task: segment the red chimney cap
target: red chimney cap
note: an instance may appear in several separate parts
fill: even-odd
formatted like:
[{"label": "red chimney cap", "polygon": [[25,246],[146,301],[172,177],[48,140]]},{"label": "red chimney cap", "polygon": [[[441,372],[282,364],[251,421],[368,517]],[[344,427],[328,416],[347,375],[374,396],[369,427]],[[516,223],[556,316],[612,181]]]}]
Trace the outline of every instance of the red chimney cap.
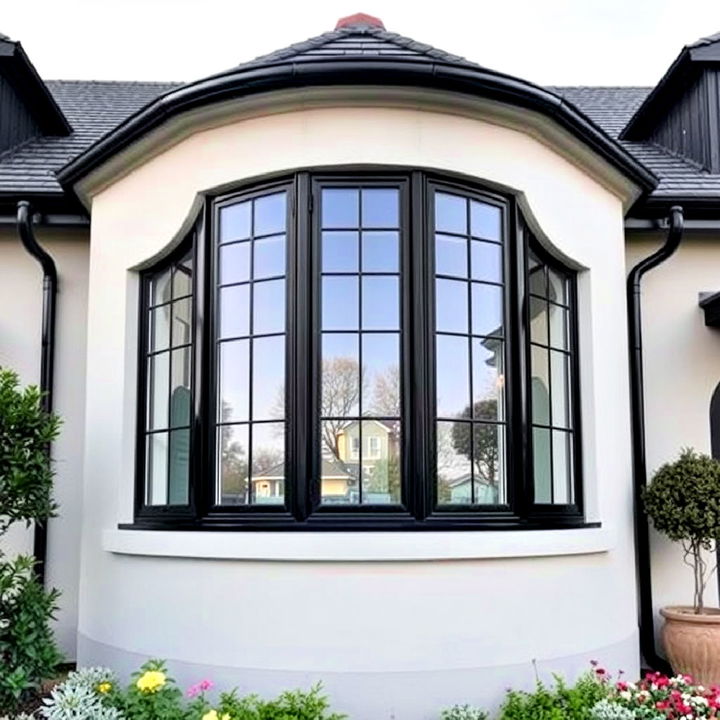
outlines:
[{"label": "red chimney cap", "polygon": [[381,19],[364,13],[358,13],[341,18],[337,22],[335,29],[347,28],[361,26],[368,27],[376,27],[384,30],[385,28]]}]

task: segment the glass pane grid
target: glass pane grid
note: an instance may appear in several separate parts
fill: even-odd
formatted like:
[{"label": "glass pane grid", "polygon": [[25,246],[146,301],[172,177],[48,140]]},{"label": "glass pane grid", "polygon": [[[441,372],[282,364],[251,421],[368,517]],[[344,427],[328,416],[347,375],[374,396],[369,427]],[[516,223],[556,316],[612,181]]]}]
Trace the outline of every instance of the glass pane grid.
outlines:
[{"label": "glass pane grid", "polygon": [[[321,192],[321,344],[322,348],[320,480],[322,505],[353,505],[396,504],[400,502],[400,468],[399,363],[401,319],[399,257],[399,192],[398,187],[357,186],[338,188],[323,188]],[[396,412],[379,414],[380,405]]]},{"label": "glass pane grid", "polygon": [[536,266],[531,274],[529,295],[535,308],[530,317],[532,338],[530,344],[532,356],[532,433],[535,499],[536,504],[564,505],[574,503],[572,450],[574,438],[570,396],[572,351],[569,344],[570,300],[567,278],[559,271],[551,268],[533,255]]},{"label": "glass pane grid", "polygon": [[193,412],[192,367],[193,325],[192,266],[192,250],[185,257],[150,278],[149,285],[150,291],[146,308],[149,329],[145,363],[147,369],[146,392],[147,397],[145,431],[145,504],[152,506],[188,505],[189,496],[190,430]]},{"label": "glass pane grid", "polygon": [[[285,284],[287,259],[287,193],[282,190],[244,200],[237,204],[235,226],[242,237],[222,234],[222,220],[217,259],[217,300],[221,322],[217,339],[218,396],[220,400],[217,411],[217,505],[283,505],[285,498],[285,444],[286,426],[284,397],[286,318]],[[235,267],[224,267],[224,263],[235,262]],[[221,213],[233,208],[225,205]]]},{"label": "glass pane grid", "polygon": [[[480,203],[464,196],[435,192],[436,376],[437,500],[440,505],[495,505],[505,503],[504,458],[505,413],[504,404],[504,280],[500,225],[492,239],[476,231]],[[501,222],[500,209],[489,206],[491,216],[497,211],[497,223]],[[486,247],[499,249],[490,254],[481,252]]]}]

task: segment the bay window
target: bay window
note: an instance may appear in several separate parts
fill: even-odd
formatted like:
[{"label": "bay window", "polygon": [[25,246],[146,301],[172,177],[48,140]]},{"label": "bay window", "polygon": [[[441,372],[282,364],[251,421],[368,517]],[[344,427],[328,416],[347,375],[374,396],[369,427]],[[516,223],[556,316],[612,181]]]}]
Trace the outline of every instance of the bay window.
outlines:
[{"label": "bay window", "polygon": [[185,243],[142,276],[136,526],[238,529],[464,529],[573,526],[583,523],[582,509],[575,274],[539,245],[511,198],[472,184],[415,171],[345,174],[308,172],[207,200],[205,211]]}]

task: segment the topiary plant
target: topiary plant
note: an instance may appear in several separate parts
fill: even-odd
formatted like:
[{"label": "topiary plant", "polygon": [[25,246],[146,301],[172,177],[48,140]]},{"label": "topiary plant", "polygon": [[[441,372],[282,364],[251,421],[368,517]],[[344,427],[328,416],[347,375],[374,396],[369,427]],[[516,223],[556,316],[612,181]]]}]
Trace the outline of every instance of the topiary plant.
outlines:
[{"label": "topiary plant", "polygon": [[684,551],[684,562],[693,569],[694,585],[694,610],[697,615],[704,611],[703,595],[714,569],[705,562],[702,552],[712,550],[720,537],[720,462],[706,455],[696,453],[691,449],[684,449],[676,461],[663,465],[655,474],[643,494],[645,509],[657,530],[673,540],[681,543]]},{"label": "topiary plant", "polygon": [[[52,497],[53,472],[48,450],[59,429],[59,418],[42,410],[42,393],[35,387],[20,389],[17,373],[0,368],[0,539],[13,522],[44,522],[56,511]],[[53,639],[50,622],[56,609],[57,591],[45,591],[34,572],[35,559],[23,556],[8,559],[0,551],[0,713],[15,710],[26,696],[39,688],[41,681],[51,675],[61,659]]]}]

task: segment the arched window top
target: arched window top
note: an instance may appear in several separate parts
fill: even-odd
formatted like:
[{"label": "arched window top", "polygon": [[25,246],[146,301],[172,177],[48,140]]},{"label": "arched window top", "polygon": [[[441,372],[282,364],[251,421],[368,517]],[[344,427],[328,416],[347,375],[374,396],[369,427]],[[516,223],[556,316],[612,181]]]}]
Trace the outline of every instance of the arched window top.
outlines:
[{"label": "arched window top", "polygon": [[419,172],[358,174],[306,173],[208,200],[207,224],[162,264],[143,274],[142,393],[146,406],[139,414],[137,523],[143,525],[256,528],[434,528],[533,527],[582,523],[575,313],[575,274],[541,248],[523,222],[513,199],[472,185]]}]

